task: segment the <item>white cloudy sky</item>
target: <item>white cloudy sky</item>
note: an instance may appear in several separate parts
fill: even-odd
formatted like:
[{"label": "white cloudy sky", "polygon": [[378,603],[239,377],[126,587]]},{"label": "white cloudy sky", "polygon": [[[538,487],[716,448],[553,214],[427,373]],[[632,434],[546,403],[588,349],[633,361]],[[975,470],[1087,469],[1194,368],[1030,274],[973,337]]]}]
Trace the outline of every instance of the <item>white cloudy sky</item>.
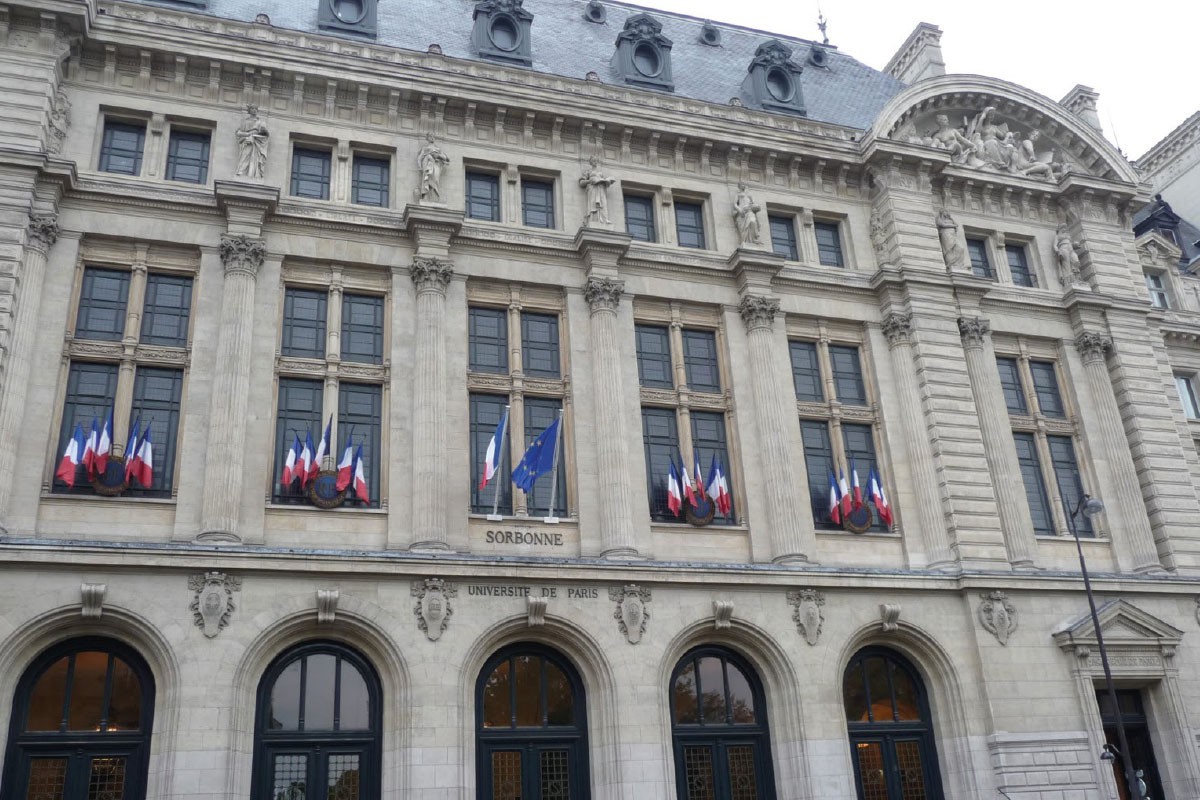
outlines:
[{"label": "white cloudy sky", "polygon": [[[1134,160],[1200,108],[1200,3],[1196,0],[1164,0],[1132,4],[1115,0],[891,0],[822,0],[831,45],[871,66],[881,70],[918,22],[930,22],[943,29],[942,46],[948,72],[981,74],[1011,80],[1059,101],[1077,82],[1100,92],[1099,111],[1107,136]],[[818,39],[816,0],[631,0],[641,5],[811,39]]]}]

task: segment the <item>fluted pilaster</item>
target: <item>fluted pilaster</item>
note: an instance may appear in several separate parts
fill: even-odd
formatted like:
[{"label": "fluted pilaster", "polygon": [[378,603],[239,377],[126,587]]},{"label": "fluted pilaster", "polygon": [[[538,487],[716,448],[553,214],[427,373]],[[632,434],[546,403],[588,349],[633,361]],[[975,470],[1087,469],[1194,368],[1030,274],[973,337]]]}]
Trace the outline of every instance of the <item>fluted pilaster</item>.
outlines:
[{"label": "fluted pilaster", "polygon": [[266,254],[266,246],[263,240],[242,235],[234,236],[222,236],[219,251],[224,270],[221,318],[207,448],[200,539],[212,541],[240,541],[239,512],[243,478],[256,279]]},{"label": "fluted pilaster", "polygon": [[1015,568],[1028,568],[1034,565],[1037,549],[1033,526],[1012,441],[1012,433],[994,356],[989,350],[990,322],[980,317],[962,317],[958,322],[966,357],[967,369],[975,404],[1002,532],[1010,564]]},{"label": "fluted pilaster", "polygon": [[413,549],[449,550],[446,520],[449,480],[446,467],[446,375],[444,326],[447,288],[454,272],[450,263],[434,258],[416,258],[411,267],[411,275],[416,288],[415,357],[412,376],[413,396],[413,468],[415,475],[413,520]]},{"label": "fluted pilaster", "polygon": [[888,341],[890,357],[896,381],[896,396],[900,407],[903,431],[910,462],[909,466],[917,502],[915,509],[901,510],[905,517],[905,535],[919,537],[925,561],[924,566],[934,568],[950,566],[954,561],[942,509],[943,505],[936,484],[937,475],[918,389],[912,342],[912,321],[910,313],[891,313],[883,321],[882,330]]},{"label": "fluted pilaster", "polygon": [[754,404],[756,412],[762,475],[766,476],[765,487],[767,502],[765,511],[770,533],[772,560],[776,562],[808,562],[816,553],[816,539],[810,515],[804,513],[800,503],[801,494],[795,488],[807,483],[798,479],[783,431],[789,428],[784,409],[789,405],[794,406],[794,396],[784,387],[772,350],[772,324],[780,308],[777,298],[755,295],[744,295],[738,308],[746,327],[752,367]]}]

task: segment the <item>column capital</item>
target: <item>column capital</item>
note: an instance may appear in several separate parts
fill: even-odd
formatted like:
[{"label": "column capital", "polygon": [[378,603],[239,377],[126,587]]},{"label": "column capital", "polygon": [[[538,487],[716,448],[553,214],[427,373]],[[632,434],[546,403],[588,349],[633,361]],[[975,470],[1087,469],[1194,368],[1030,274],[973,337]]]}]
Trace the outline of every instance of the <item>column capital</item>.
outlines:
[{"label": "column capital", "polygon": [[1095,331],[1083,331],[1074,339],[1074,344],[1083,359],[1084,363],[1091,363],[1096,361],[1103,362],[1108,351],[1112,350],[1112,342],[1111,338]]},{"label": "column capital", "polygon": [[912,315],[907,313],[894,312],[885,317],[882,323],[882,331],[887,339],[891,348],[903,344],[909,344],[911,340],[912,326]]},{"label": "column capital", "polygon": [[752,332],[756,330],[770,330],[774,319],[780,308],[780,301],[775,297],[756,295],[744,295],[739,305],[739,312],[748,331]]},{"label": "column capital", "polygon": [[254,238],[244,235],[222,235],[219,251],[221,260],[227,274],[234,273],[241,273],[255,278],[264,261],[266,253],[265,242],[261,239]]},{"label": "column capital", "polygon": [[31,216],[28,227],[28,241],[30,245],[44,252],[48,250],[56,241],[60,232],[56,214],[39,214]]},{"label": "column capital", "polygon": [[621,298],[624,293],[624,281],[617,279],[605,277],[589,277],[585,283],[583,291],[585,299],[589,304],[593,314],[604,311],[616,313]]},{"label": "column capital", "polygon": [[418,293],[434,292],[444,296],[453,274],[453,269],[450,262],[430,257],[419,257],[414,259],[410,269],[412,279],[417,288]]},{"label": "column capital", "polygon": [[990,323],[987,319],[980,317],[960,317],[957,321],[959,330],[965,347],[969,349],[982,348],[990,332]]}]

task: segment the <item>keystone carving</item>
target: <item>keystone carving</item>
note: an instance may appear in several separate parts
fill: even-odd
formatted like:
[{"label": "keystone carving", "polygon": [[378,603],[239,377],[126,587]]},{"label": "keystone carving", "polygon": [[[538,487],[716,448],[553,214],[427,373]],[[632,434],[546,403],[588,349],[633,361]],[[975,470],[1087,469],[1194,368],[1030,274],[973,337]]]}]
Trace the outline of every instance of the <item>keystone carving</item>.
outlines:
[{"label": "keystone carving", "polygon": [[457,596],[457,587],[438,578],[431,578],[421,581],[416,581],[412,584],[411,593],[417,599],[413,610],[418,622],[418,626],[430,641],[436,641],[440,638],[447,626],[453,611],[450,599]]},{"label": "keystone carving", "polygon": [[317,605],[317,622],[320,624],[330,624],[336,622],[336,613],[340,595],[339,590],[326,589],[316,591]]},{"label": "keystone carving", "polygon": [[189,577],[189,588],[195,595],[190,607],[193,613],[195,625],[201,628],[206,637],[213,638],[228,625],[230,617],[236,607],[233,598],[233,592],[240,591],[242,582],[240,577],[231,576],[217,571],[211,571],[201,575],[193,575]]},{"label": "keystone carving", "polygon": [[893,632],[899,630],[899,619],[901,612],[901,606],[898,604],[880,604],[879,609],[881,618],[882,632]]},{"label": "keystone carving", "polygon": [[1085,362],[1097,361],[1104,361],[1106,355],[1112,348],[1112,340],[1108,337],[1096,332],[1086,331],[1077,336],[1074,343]]},{"label": "keystone carving", "polygon": [[964,345],[969,348],[982,348],[987,337],[990,332],[990,322],[986,319],[979,317],[959,317],[958,326]]},{"label": "keystone carving", "polygon": [[60,231],[57,221],[57,214],[45,214],[32,216],[28,226],[28,240],[31,245],[43,251],[48,250],[56,241]]},{"label": "keystone carving", "polygon": [[235,236],[223,235],[220,243],[219,254],[226,273],[244,273],[254,278],[262,265],[266,254],[266,248],[263,240],[242,235]]},{"label": "keystone carving", "polygon": [[983,627],[995,636],[1001,645],[1007,645],[1008,638],[1017,629],[1017,611],[1014,605],[1010,602],[1006,593],[1001,591],[981,593],[982,602],[978,610],[978,616]]},{"label": "keystone carving", "polygon": [[411,268],[411,274],[418,293],[435,292],[444,295],[453,274],[452,265],[448,262],[433,258],[415,258]]},{"label": "keystone carving", "polygon": [[96,619],[101,617],[107,588],[106,584],[82,583],[81,588],[81,610],[83,618]]},{"label": "keystone carving", "polygon": [[651,600],[651,590],[634,584],[630,584],[623,587],[609,587],[609,596],[616,604],[614,616],[618,623],[618,628],[630,644],[637,644],[642,639],[650,614],[645,605]]},{"label": "keystone carving", "polygon": [[584,293],[585,300],[589,303],[592,313],[603,311],[616,312],[624,291],[624,281],[610,278],[592,277],[585,282]]},{"label": "keystone carving", "polygon": [[734,603],[731,601],[713,600],[714,628],[718,630],[727,629],[732,626],[732,618],[734,610]]},{"label": "keystone carving", "polygon": [[527,614],[527,623],[529,627],[539,627],[544,626],[546,610],[548,605],[548,599],[545,597],[538,597],[526,596]]},{"label": "keystone carving", "polygon": [[895,312],[888,315],[882,323],[882,330],[891,347],[909,343],[912,331],[912,319],[911,314]]},{"label": "keystone carving", "polygon": [[824,594],[815,589],[807,588],[798,590],[788,591],[787,596],[789,604],[793,606],[793,618],[799,631],[810,646],[817,644],[823,626],[824,616],[821,610],[825,603]]},{"label": "keystone carving", "polygon": [[778,298],[754,295],[748,295],[743,297],[739,305],[739,311],[748,331],[752,332],[756,330],[770,330],[775,316],[779,313],[780,304]]}]

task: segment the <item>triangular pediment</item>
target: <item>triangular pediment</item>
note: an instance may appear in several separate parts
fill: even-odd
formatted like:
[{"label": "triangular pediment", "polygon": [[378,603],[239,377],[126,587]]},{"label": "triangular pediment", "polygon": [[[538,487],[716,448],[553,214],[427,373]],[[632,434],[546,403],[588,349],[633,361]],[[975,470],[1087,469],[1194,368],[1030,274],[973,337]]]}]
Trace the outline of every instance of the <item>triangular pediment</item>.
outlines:
[{"label": "triangular pediment", "polygon": [[1151,229],[1137,237],[1136,244],[1140,260],[1146,265],[1167,268],[1171,268],[1178,264],[1183,252],[1178,246],[1155,229]]},{"label": "triangular pediment", "polygon": [[[1181,630],[1125,600],[1117,599],[1106,602],[1096,610],[1105,642],[1109,647],[1118,646],[1126,650],[1142,647],[1157,650],[1164,646],[1176,646],[1184,634]],[[1091,613],[1087,612],[1054,634],[1055,641],[1063,648],[1082,645],[1094,645],[1097,640]]]}]

